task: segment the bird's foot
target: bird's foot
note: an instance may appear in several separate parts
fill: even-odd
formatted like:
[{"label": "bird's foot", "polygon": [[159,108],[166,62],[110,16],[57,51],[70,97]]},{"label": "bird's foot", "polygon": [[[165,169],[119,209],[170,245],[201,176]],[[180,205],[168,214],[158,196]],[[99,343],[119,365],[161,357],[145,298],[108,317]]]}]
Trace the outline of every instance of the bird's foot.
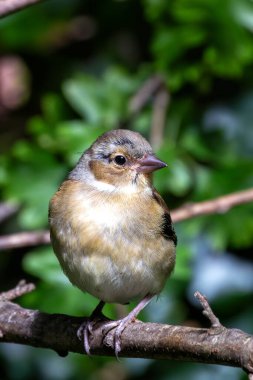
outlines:
[{"label": "bird's foot", "polygon": [[[121,337],[123,332],[128,325],[129,324],[136,320],[137,316],[144,307],[149,303],[153,296],[147,295],[127,316],[119,320],[115,321],[110,321],[106,322],[102,329],[104,336],[106,336],[111,330],[115,328],[113,335],[114,343],[114,350],[116,358],[119,359],[119,355],[121,351]],[[78,330],[77,335],[80,340],[83,340],[83,342],[85,353],[89,356],[91,356],[89,339],[93,332],[94,325],[102,320],[104,320],[107,318],[102,314],[102,310],[104,303],[102,300],[88,319],[83,323],[81,325]]]},{"label": "bird's foot", "polygon": [[119,360],[119,355],[121,351],[121,336],[127,325],[135,321],[136,319],[135,317],[131,318],[127,318],[130,316],[128,315],[124,318],[116,321],[112,321],[105,324],[102,329],[104,336],[106,336],[112,329],[116,329],[113,333],[113,346],[116,358]]},{"label": "bird's foot", "polygon": [[101,321],[101,319],[106,319],[106,317],[102,314],[102,310],[104,305],[104,301],[100,301],[100,302],[91,315],[86,321],[81,324],[77,332],[77,337],[78,335],[79,340],[83,341],[84,349],[85,353],[89,356],[91,356],[89,338],[92,333],[93,328],[97,322]]},{"label": "bird's foot", "polygon": [[106,323],[104,327],[103,326],[103,331],[104,335],[107,335],[111,330],[115,328],[114,335],[114,350],[116,358],[119,359],[119,355],[121,351],[121,337],[123,332],[128,325],[136,320],[137,316],[144,307],[149,303],[153,296],[149,295],[148,295],[125,317],[119,320]]},{"label": "bird's foot", "polygon": [[77,332],[77,337],[78,335],[79,340],[83,341],[84,350],[87,355],[90,356],[91,356],[90,350],[89,337],[92,333],[92,329],[99,319],[98,318],[92,319],[89,318],[84,322],[81,324]]}]

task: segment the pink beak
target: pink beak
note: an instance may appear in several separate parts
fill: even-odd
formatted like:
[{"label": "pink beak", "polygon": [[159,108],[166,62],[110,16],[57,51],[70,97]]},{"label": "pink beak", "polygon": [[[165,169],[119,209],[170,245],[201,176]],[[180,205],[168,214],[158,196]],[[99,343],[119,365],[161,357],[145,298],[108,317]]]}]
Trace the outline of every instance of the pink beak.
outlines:
[{"label": "pink beak", "polygon": [[142,158],[138,160],[138,163],[139,165],[136,170],[141,173],[150,173],[154,171],[162,168],[167,167],[167,164],[157,158],[153,155],[149,154],[145,154]]}]

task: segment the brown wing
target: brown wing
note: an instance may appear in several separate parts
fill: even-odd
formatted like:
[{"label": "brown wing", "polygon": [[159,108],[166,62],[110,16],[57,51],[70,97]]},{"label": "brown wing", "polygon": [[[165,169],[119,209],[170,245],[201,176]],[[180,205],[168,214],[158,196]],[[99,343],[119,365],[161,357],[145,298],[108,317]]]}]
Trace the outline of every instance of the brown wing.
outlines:
[{"label": "brown wing", "polygon": [[162,216],[161,229],[161,233],[164,238],[168,240],[172,240],[174,243],[176,247],[177,243],[177,237],[174,229],[173,226],[170,214],[167,206],[165,202],[158,192],[154,188],[153,190],[153,196],[154,198],[157,202],[163,209],[164,210],[164,214]]}]

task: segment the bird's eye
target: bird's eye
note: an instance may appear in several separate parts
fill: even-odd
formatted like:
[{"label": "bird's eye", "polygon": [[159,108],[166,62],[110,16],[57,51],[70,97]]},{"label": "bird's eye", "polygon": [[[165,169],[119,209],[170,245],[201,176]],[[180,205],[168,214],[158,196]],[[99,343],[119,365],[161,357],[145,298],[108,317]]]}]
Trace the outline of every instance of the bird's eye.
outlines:
[{"label": "bird's eye", "polygon": [[122,155],[119,155],[115,156],[114,160],[117,165],[121,165],[121,166],[125,164],[126,162],[126,158]]}]

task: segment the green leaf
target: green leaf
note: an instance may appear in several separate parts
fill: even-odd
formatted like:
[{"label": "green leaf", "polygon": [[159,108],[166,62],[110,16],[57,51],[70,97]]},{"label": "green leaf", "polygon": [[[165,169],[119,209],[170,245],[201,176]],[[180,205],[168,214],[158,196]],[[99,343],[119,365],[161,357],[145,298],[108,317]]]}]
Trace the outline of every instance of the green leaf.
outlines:
[{"label": "green leaf", "polygon": [[189,245],[186,245],[181,241],[180,245],[178,245],[177,250],[176,264],[173,276],[174,279],[177,280],[188,281],[191,277],[191,268],[190,264],[191,258],[191,253],[189,250]]},{"label": "green leaf", "polygon": [[20,226],[25,229],[34,229],[43,227],[47,224],[48,204],[51,197],[57,189],[60,182],[64,177],[66,173],[65,168],[54,160],[54,158],[47,152],[34,147],[28,143],[21,141],[14,146],[13,151],[16,159],[14,161],[8,172],[8,178],[4,190],[5,196],[11,200],[22,204],[22,209],[19,215]]},{"label": "green leaf", "polygon": [[88,122],[92,124],[97,124],[101,121],[103,106],[103,90],[102,92],[102,96],[97,81],[93,77],[86,75],[79,75],[74,79],[70,79],[66,81],[63,85],[63,92],[69,102],[74,109]]},{"label": "green leaf", "polygon": [[23,262],[23,266],[26,271],[34,276],[35,276],[48,283],[59,284],[65,284],[69,283],[66,277],[63,273],[61,269],[58,261],[56,257],[53,252],[51,247],[42,247],[32,251],[24,257]]},{"label": "green leaf", "polygon": [[71,166],[75,165],[83,151],[89,148],[92,143],[102,134],[108,130],[104,127],[95,127],[88,124],[84,122],[76,120],[69,121],[63,122],[57,125],[55,129],[55,138],[57,142],[57,150],[62,153],[63,153],[67,161]]},{"label": "green leaf", "polygon": [[171,164],[170,173],[167,180],[167,185],[169,190],[174,194],[178,196],[182,196],[186,194],[189,190],[193,184],[193,177],[191,172],[189,168],[185,162],[181,160],[177,159],[179,160],[176,160]]}]

